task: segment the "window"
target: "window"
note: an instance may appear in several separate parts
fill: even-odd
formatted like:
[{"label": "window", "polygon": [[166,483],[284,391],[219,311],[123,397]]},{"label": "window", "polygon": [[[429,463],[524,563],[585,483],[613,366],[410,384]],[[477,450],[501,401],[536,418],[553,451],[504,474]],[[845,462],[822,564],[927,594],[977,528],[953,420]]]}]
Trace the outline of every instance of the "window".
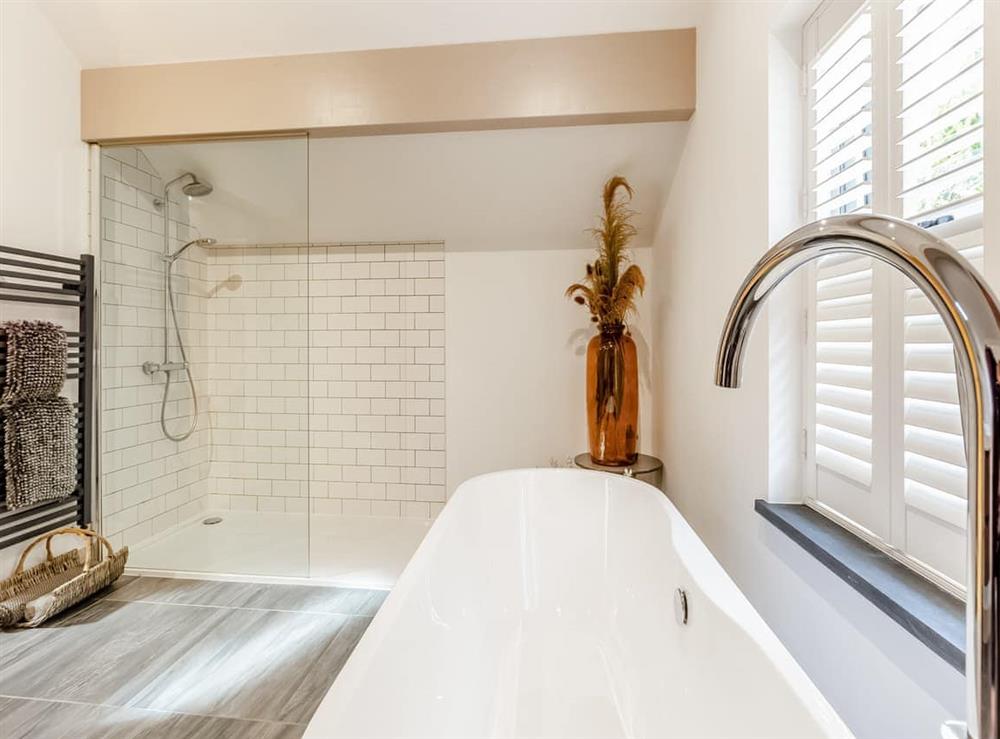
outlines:
[{"label": "window", "polygon": [[[808,281],[804,419],[807,502],[949,590],[962,593],[965,567],[966,472],[952,344],[941,319],[916,287],[893,269],[868,259],[838,255],[818,260]],[[978,268],[982,269],[983,135],[983,0],[906,0],[900,4],[824,2],[805,27],[808,90],[807,173],[810,219],[867,211],[886,213],[918,222],[952,243]]]}]

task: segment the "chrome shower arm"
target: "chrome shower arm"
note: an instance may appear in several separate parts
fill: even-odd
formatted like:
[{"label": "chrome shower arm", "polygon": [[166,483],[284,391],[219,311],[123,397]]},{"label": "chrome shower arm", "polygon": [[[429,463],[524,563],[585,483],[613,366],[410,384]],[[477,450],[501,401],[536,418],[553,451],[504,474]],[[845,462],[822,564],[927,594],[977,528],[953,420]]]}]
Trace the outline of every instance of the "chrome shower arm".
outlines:
[{"label": "chrome shower arm", "polygon": [[892,266],[912,279],[940,313],[954,343],[968,471],[968,506],[966,679],[968,683],[967,718],[968,735],[974,739],[995,739],[1000,735],[998,695],[1000,684],[998,599],[1000,582],[1000,552],[998,546],[998,503],[1000,496],[997,448],[1000,399],[997,359],[1000,354],[1000,304],[984,280],[955,249],[923,229],[901,220],[879,215],[854,215],[829,218],[803,227],[783,239],[760,259],[743,283],[727,315],[717,355],[715,382],[721,387],[738,387],[747,337],[767,297],[776,285],[803,264],[829,254],[854,254],[871,257]]}]

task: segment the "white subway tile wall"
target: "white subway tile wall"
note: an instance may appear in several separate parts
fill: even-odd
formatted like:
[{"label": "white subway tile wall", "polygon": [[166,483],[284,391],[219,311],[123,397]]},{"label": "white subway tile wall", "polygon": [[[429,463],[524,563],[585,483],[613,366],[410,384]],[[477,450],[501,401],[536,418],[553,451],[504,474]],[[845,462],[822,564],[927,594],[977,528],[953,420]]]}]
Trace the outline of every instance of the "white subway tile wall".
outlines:
[{"label": "white subway tile wall", "polygon": [[[164,438],[159,422],[164,376],[149,377],[140,370],[143,361],[162,361],[164,320],[163,239],[163,210],[154,204],[162,195],[163,183],[145,156],[135,148],[110,148],[102,156],[101,250],[102,372],[102,463],[101,508],[103,532],[117,545],[133,545],[171,528],[201,511],[208,489],[210,439],[207,412],[201,412],[198,431],[180,444]],[[174,265],[178,315],[201,392],[207,378],[204,345],[207,324],[205,279],[207,271],[207,254],[199,247],[192,247]],[[166,416],[171,429],[183,430],[189,424],[193,407],[187,382],[172,382]],[[194,236],[188,224],[187,200],[174,194],[171,201],[169,230],[172,251]],[[177,359],[176,341],[170,335],[171,357]]]},{"label": "white subway tile wall", "polygon": [[224,509],[427,517],[435,515],[445,500],[444,412],[444,244],[432,243],[275,245],[219,247],[210,250],[208,307],[213,444],[210,507]]},{"label": "white subway tile wall", "polygon": [[[166,440],[158,424],[164,380],[141,373],[144,360],[162,361],[164,314],[162,211],[153,204],[162,194],[162,181],[140,150],[116,147],[105,151],[102,168],[103,414],[103,528],[116,544],[137,544],[210,509],[430,518],[438,513],[445,500],[444,248],[441,242],[191,247],[175,266],[179,316],[201,401],[199,428],[185,443]],[[186,382],[180,374],[172,384],[167,416],[172,429],[183,429],[189,421],[192,405]],[[186,197],[171,197],[171,250],[202,234],[189,226]],[[171,333],[171,358],[177,359],[176,342]]]}]

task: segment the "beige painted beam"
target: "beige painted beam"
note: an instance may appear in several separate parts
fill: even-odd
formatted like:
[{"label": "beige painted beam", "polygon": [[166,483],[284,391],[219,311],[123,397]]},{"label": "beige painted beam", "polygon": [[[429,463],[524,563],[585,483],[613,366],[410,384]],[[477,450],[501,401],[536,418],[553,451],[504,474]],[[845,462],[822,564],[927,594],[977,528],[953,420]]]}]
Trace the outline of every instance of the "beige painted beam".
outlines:
[{"label": "beige painted beam", "polygon": [[85,70],[82,74],[82,139],[93,142],[193,138],[306,131],[324,135],[350,135],[627,122],[687,120],[695,108],[695,29],[679,29],[589,36],[274,57]]}]

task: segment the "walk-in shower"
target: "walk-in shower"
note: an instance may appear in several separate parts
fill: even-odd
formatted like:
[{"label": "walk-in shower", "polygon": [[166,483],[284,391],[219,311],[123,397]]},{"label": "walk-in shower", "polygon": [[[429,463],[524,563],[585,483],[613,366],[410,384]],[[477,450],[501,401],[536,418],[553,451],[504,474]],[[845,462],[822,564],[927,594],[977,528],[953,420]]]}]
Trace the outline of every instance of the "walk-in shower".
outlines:
[{"label": "walk-in shower", "polygon": [[[172,441],[184,441],[192,435],[197,427],[199,407],[197,391],[186,352],[177,314],[173,282],[173,268],[177,259],[191,246],[210,246],[216,243],[213,238],[201,238],[189,241],[174,252],[170,253],[170,217],[170,187],[186,179],[190,180],[182,186],[182,192],[189,197],[203,197],[214,191],[212,185],[201,180],[192,172],[186,172],[171,180],[164,186],[162,199],[155,202],[163,211],[163,233],[164,305],[163,328],[163,363],[145,361],[142,369],[147,375],[154,376],[160,372],[166,374],[160,410],[160,424],[163,434]],[[174,435],[167,427],[166,414],[173,372],[184,372],[190,389],[193,409],[190,424],[186,430]],[[169,355],[169,335],[171,325],[176,337],[178,351],[180,355],[180,362],[171,362]]]},{"label": "walk-in shower", "polygon": [[309,206],[310,171],[340,176],[336,168],[309,169],[306,138],[111,146],[102,148],[101,251],[102,313],[102,531],[116,546],[129,545],[133,572],[312,578],[349,586],[388,587],[402,569],[444,498],[444,252],[440,242],[343,242],[340,216],[312,232]]}]

